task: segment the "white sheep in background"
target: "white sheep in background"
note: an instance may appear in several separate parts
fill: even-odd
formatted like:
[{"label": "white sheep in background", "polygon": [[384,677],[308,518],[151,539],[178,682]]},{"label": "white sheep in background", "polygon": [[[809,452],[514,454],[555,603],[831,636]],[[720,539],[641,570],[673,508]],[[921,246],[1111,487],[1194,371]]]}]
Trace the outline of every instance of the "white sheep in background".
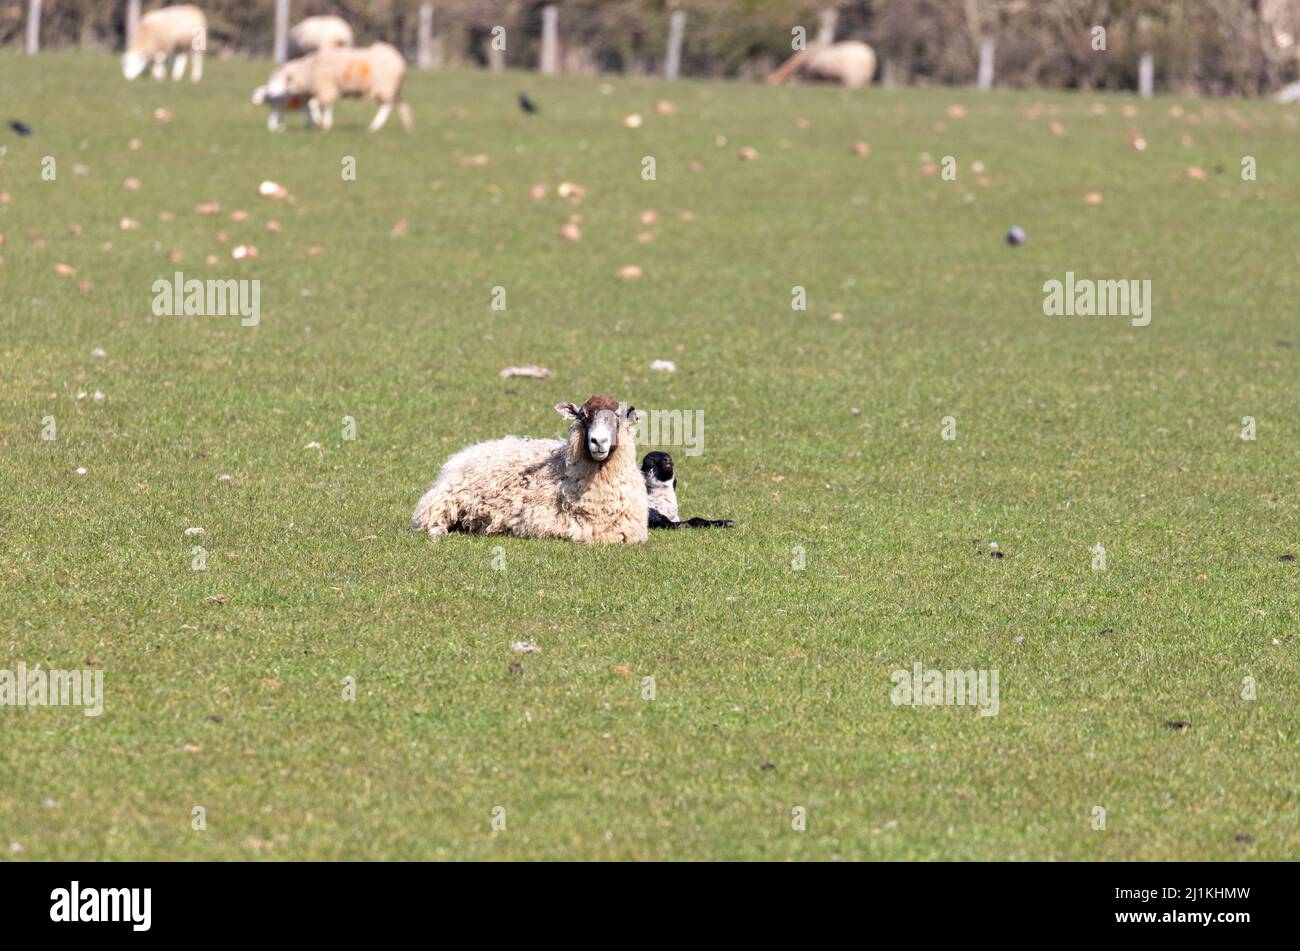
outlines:
[{"label": "white sheep in background", "polygon": [[471,446],[453,455],[443,466],[436,481],[418,503],[410,526],[436,538],[451,531],[569,540],[582,543],[643,542],[648,538],[648,505],[645,481],[638,467],[632,426],[637,416],[631,406],[622,411],[614,397],[593,395],[580,407],[570,403],[557,404],[555,410],[572,422],[566,440],[535,439],[512,436]]},{"label": "white sheep in background", "polygon": [[395,105],[405,128],[409,131],[413,125],[409,107],[400,97],[407,66],[398,49],[386,43],[376,43],[366,48],[327,48],[284,64],[273,72],[265,87],[264,98],[276,110],[275,101],[287,98],[306,97],[311,120],[325,130],[332,128],[333,106],[340,98],[366,98],[380,102],[380,108],[369,127],[374,132],[384,125]]},{"label": "white sheep in background", "polygon": [[162,80],[166,76],[165,62],[169,57],[173,57],[172,80],[180,80],[184,74],[187,56],[192,55],[191,80],[197,82],[202,78],[203,55],[206,49],[207,33],[207,18],[197,6],[181,5],[154,10],[143,16],[122,60],[123,75],[129,80],[136,79],[151,62],[153,77]]},{"label": "white sheep in background", "polygon": [[809,79],[841,82],[846,88],[859,88],[870,83],[876,68],[876,56],[871,46],[859,41],[845,41],[826,45],[814,45],[795,54],[769,76],[767,82],[771,85],[778,85],[785,82],[802,67]]},{"label": "white sheep in background", "polygon": [[297,58],[327,47],[352,47],[354,41],[353,32],[348,23],[340,17],[331,15],[307,17],[293,27],[289,34],[289,53],[292,58]]}]

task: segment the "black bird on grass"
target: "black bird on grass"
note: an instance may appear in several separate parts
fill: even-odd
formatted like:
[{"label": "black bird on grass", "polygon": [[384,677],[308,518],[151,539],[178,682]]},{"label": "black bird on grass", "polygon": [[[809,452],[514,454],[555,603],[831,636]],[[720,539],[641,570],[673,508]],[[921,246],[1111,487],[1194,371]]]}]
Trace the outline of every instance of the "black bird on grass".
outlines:
[{"label": "black bird on grass", "polygon": [[531,101],[527,95],[523,93],[518,93],[518,102],[522,111],[527,114],[536,114],[540,111],[536,104]]},{"label": "black bird on grass", "polygon": [[20,136],[26,137],[32,135],[32,130],[30,126],[19,120],[10,120],[9,127]]}]

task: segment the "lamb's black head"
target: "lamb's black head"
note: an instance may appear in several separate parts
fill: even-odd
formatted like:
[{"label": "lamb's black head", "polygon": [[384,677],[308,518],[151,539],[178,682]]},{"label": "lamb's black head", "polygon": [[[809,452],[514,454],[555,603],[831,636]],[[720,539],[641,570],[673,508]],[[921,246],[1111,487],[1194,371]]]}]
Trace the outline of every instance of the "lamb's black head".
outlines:
[{"label": "lamb's black head", "polygon": [[593,395],[581,406],[576,406],[572,403],[559,403],[554,407],[564,418],[576,420],[574,426],[583,429],[583,445],[590,459],[598,464],[606,461],[613,454],[619,443],[620,423],[634,424],[637,418],[635,407],[629,406],[623,411],[615,397]]},{"label": "lamb's black head", "polygon": [[646,480],[648,489],[654,483],[675,485],[675,473],[672,458],[667,452],[655,451],[646,454],[641,465],[641,470]]}]

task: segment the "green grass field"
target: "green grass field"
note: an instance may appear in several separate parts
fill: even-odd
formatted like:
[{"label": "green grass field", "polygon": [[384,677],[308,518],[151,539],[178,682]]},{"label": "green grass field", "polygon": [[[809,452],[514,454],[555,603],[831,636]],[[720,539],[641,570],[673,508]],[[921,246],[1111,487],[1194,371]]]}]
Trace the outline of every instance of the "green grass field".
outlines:
[{"label": "green grass field", "polygon": [[[1297,466],[1300,461],[1296,110],[1258,101],[1173,101],[1055,94],[606,80],[469,72],[413,73],[407,86],[418,128],[365,133],[373,106],[341,103],[333,132],[270,134],[248,98],[266,63],[210,60],[203,83],[125,82],[106,54],[0,55],[0,100],[36,133],[0,137],[0,234],[0,667],[102,668],[104,715],[63,707],[0,707],[0,852],[16,859],[1283,859],[1298,851],[1300,608]],[[554,403],[606,392],[644,408],[704,411],[704,455],[678,458],[683,514],[735,518],[733,531],[655,533],[647,545],[616,548],[454,535],[435,544],[406,528],[415,502],[453,450],[507,433],[560,434]],[[1152,322],[1043,315],[1044,281],[1085,277],[1152,281]],[[154,280],[185,277],[261,280],[261,319],[154,316]],[[1000,713],[892,705],[892,670],[998,670]],[[498,378],[500,368],[533,362],[553,370],[549,381]],[[925,156],[957,160],[957,181],[924,172]],[[293,205],[258,196],[266,178],[293,192]],[[587,189],[578,206],[554,196],[561,180]],[[524,89],[543,111],[527,118],[514,101]],[[1013,223],[1029,234],[1019,249],[1002,241]],[[232,261],[237,244],[256,244],[258,259]],[[578,212],[582,241],[557,235]]]}]

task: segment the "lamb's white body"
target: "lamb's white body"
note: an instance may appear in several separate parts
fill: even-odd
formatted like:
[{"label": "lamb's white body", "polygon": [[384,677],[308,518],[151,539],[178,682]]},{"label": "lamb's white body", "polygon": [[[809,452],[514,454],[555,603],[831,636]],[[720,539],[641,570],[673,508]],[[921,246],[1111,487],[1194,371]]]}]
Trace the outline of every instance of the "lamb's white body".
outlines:
[{"label": "lamb's white body", "polygon": [[[364,48],[326,47],[312,54],[286,63],[274,71],[267,83],[265,99],[273,104],[284,97],[305,96],[312,120],[323,129],[331,129],[334,103],[341,98],[353,97],[370,99],[380,103],[380,107],[369,128],[375,132],[384,125],[393,108],[397,108],[404,127],[409,131],[413,124],[408,105],[400,98],[406,70],[405,60],[396,48],[386,43],[376,43]],[[272,128],[278,127],[273,114]]]},{"label": "lamb's white body", "polygon": [[136,79],[151,62],[153,78],[162,79],[166,74],[165,62],[169,57],[173,57],[172,80],[180,80],[184,74],[187,57],[192,57],[191,80],[197,82],[202,78],[203,55],[206,50],[207,30],[206,17],[198,7],[189,4],[155,9],[142,17],[135,34],[123,57],[123,74],[128,79]]},{"label": "lamb's white body", "polygon": [[647,538],[648,501],[644,480],[638,468],[633,433],[621,423],[617,445],[602,465],[591,461],[583,451],[581,427],[575,424],[566,441],[512,436],[471,446],[452,456],[441,469],[436,482],[418,503],[411,525],[436,537],[453,530],[523,537],[561,539],[585,543],[618,542],[644,542]]},{"label": "lamb's white body", "polygon": [[294,26],[289,34],[289,48],[291,57],[298,57],[328,47],[353,47],[354,38],[352,29],[347,22],[340,17],[331,15],[307,17]]},{"label": "lamb's white body", "polygon": [[647,480],[647,497],[648,507],[657,511],[665,518],[674,522],[679,520],[679,513],[674,482],[663,482]]}]

